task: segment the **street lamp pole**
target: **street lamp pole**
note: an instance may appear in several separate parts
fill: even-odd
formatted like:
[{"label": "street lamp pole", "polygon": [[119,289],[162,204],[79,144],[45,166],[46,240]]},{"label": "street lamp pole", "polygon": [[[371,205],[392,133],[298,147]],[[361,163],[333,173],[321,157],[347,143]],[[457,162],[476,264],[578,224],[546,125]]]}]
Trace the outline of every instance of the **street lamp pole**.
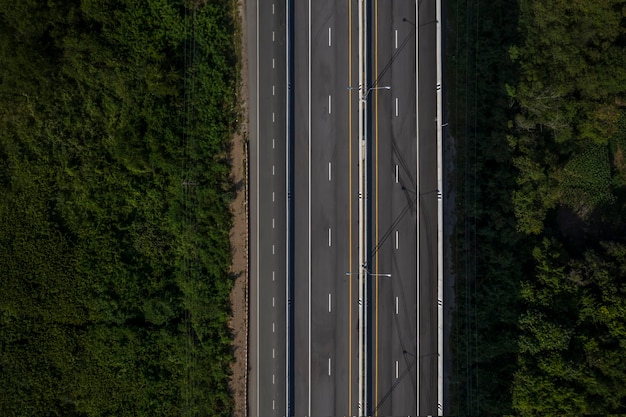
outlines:
[{"label": "street lamp pole", "polygon": [[[365,265],[364,257],[367,250],[367,235],[366,231],[367,225],[367,173],[366,169],[367,153],[367,100],[371,91],[381,89],[390,90],[391,86],[373,86],[363,90],[368,84],[367,51],[364,36],[367,32],[367,19],[365,7],[365,0],[358,0],[358,29],[359,35],[358,46],[359,50],[358,57],[359,78],[358,87],[360,95],[358,110],[358,131],[359,143],[358,147],[359,157],[358,169],[359,183],[359,215],[358,219],[359,239],[358,247],[359,265]],[[365,290],[365,276],[362,266],[359,272],[358,287],[359,306],[358,357],[358,416],[367,415],[367,396],[363,394],[367,386],[366,364],[367,360],[367,347],[364,343],[364,335],[367,329],[367,316],[364,312],[367,294]],[[349,85],[348,90],[356,89]]]},{"label": "street lamp pole", "polygon": [[390,90],[391,88],[391,86],[375,86],[367,89],[365,93],[361,96],[361,100],[364,102],[366,102],[371,91],[376,90]]},{"label": "street lamp pole", "polygon": [[[375,86],[367,89],[365,93],[360,96],[360,99],[362,102],[366,102],[371,91],[376,90],[390,90],[392,86]],[[346,88],[349,90],[357,89],[360,91],[361,89],[361,85],[357,88],[350,86]]]},{"label": "street lamp pole", "polygon": [[385,277],[390,278],[393,276],[389,273],[373,273],[368,270],[366,265],[362,265],[361,267],[361,271],[357,273],[346,272],[345,274],[348,276],[360,274],[363,274],[364,276],[375,277]]},{"label": "street lamp pole", "polygon": [[363,296],[363,292],[365,280],[366,277],[386,277],[391,278],[391,273],[371,273],[365,263],[362,263],[359,269],[359,272],[345,272],[346,276],[359,275],[359,316],[360,320],[359,327],[359,396],[359,416],[368,415],[364,408],[366,405],[363,394],[363,384],[366,377],[364,370],[365,360],[365,352],[363,342],[364,334],[366,327],[362,322],[365,301]]}]

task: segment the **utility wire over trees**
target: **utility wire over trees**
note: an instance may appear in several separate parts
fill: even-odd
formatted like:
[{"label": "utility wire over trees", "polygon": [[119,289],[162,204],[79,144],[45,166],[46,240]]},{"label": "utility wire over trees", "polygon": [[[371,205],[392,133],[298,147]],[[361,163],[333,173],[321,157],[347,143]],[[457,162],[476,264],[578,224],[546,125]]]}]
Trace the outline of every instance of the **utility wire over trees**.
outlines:
[{"label": "utility wire over trees", "polygon": [[69,416],[230,416],[232,406],[228,385],[232,348],[228,324],[231,281],[229,236],[231,217],[228,204],[233,195],[228,152],[236,118],[236,81],[238,61],[232,48],[235,29],[233,3],[162,0],[123,3],[107,0],[51,3],[0,0],[0,229],[0,416],[60,415]]},{"label": "utility wire over trees", "polygon": [[452,133],[459,143],[457,181],[461,204],[456,236],[457,306],[453,335],[455,359],[451,389],[456,414],[510,414],[533,415],[606,414],[626,412],[626,370],[619,361],[626,319],[623,309],[626,231],[626,172],[622,157],[626,148],[626,18],[626,1],[614,0],[594,2],[531,0],[484,2],[477,0],[452,0],[448,8],[450,17],[448,69]]}]

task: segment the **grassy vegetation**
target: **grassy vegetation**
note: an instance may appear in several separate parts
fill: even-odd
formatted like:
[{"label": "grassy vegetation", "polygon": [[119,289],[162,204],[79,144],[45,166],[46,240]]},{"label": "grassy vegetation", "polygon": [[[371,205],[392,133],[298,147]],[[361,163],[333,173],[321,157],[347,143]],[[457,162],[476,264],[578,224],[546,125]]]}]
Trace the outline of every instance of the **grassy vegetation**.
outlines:
[{"label": "grassy vegetation", "polygon": [[230,0],[198,2],[161,0],[139,1],[90,0],[53,3],[2,0],[0,4],[0,238],[0,414],[7,416],[114,416],[229,415],[232,407],[227,385],[232,354],[228,327],[230,287],[229,204],[233,188],[229,178],[229,146],[236,117],[237,52],[233,50],[233,4]]},{"label": "grassy vegetation", "polygon": [[448,72],[452,131],[458,142],[459,223],[455,237],[458,305],[453,336],[455,355],[452,386],[453,414],[522,414],[623,413],[626,409],[626,371],[618,357],[625,344],[626,313],[624,307],[626,272],[626,193],[623,156],[626,133],[626,64],[626,3],[622,1],[582,2],[530,0],[482,2],[475,0],[452,0],[447,4],[449,16]]}]

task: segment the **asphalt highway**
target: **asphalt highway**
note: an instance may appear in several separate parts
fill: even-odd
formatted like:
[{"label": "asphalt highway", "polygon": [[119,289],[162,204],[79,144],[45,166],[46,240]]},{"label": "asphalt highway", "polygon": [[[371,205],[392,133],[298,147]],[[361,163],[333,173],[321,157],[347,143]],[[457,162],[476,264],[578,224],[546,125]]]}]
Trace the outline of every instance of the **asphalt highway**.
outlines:
[{"label": "asphalt highway", "polygon": [[[249,414],[258,416],[409,415],[438,414],[437,403],[437,201],[436,84],[436,27],[435,0],[403,1],[363,0],[370,13],[358,19],[359,0],[259,0],[248,2],[250,182],[249,389]],[[359,273],[365,273],[367,295],[365,349],[359,345]],[[361,247],[359,237],[359,203],[366,203],[366,243]],[[360,155],[366,153],[367,188],[362,196],[359,192]],[[367,24],[369,34],[359,55],[359,28]],[[365,73],[360,73],[359,57],[367,57]],[[364,111],[365,124],[359,125],[359,107]],[[365,368],[360,370],[360,354],[365,355]],[[367,73],[363,87],[358,82]]]},{"label": "asphalt highway", "polygon": [[358,141],[356,136],[357,122],[358,91],[348,89],[357,77],[357,51],[354,39],[356,28],[355,15],[356,1],[317,0],[294,2],[294,25],[296,29],[294,43],[294,189],[293,193],[294,207],[294,415],[357,415],[357,302],[357,277],[351,273],[358,272],[357,253],[357,169]]},{"label": "asphalt highway", "polygon": [[372,325],[371,374],[371,415],[417,415],[417,389],[418,351],[416,334],[417,324],[417,192],[417,150],[416,93],[415,24],[415,2],[394,2],[390,5],[374,0],[372,4],[372,18],[373,38],[371,42],[372,59],[370,85],[374,88],[368,101],[370,114],[371,186],[370,212],[372,216],[371,231],[370,284]]},{"label": "asphalt highway", "polygon": [[248,2],[249,87],[250,183],[250,220],[249,263],[250,267],[249,304],[250,313],[249,332],[249,396],[248,401],[251,415],[264,416],[282,416],[287,414],[287,350],[286,327],[288,251],[287,240],[287,173],[286,154],[287,150],[286,119],[286,49],[285,0],[268,1]]},{"label": "asphalt highway", "polygon": [[369,270],[372,274],[369,281],[371,332],[370,412],[374,415],[437,415],[437,199],[440,195],[437,189],[436,96],[436,27],[435,0],[423,0],[419,2],[386,2],[372,0],[370,86],[374,88],[368,100],[371,195],[369,202],[371,222]]},{"label": "asphalt highway", "polygon": [[420,275],[419,306],[419,358],[420,364],[418,377],[420,382],[419,399],[419,414],[438,414],[437,401],[437,277],[438,273],[437,216],[437,199],[442,197],[437,188],[437,116],[436,105],[437,101],[436,46],[436,20],[435,1],[424,1],[420,2],[418,27],[419,35],[419,62],[424,63],[419,66],[418,106],[419,122],[419,153],[420,157],[419,194],[420,250],[419,259]]},{"label": "asphalt highway", "polygon": [[437,386],[438,341],[437,326],[438,290],[437,286],[438,266],[438,235],[437,231],[438,215],[437,203],[441,196],[437,181],[437,143],[436,139],[437,125],[437,83],[436,64],[437,60],[436,23],[436,2],[432,0],[422,0],[419,5],[418,14],[418,39],[419,61],[418,74],[419,160],[419,277],[419,330],[418,334],[419,348],[418,354],[419,407],[418,414],[439,415]]}]

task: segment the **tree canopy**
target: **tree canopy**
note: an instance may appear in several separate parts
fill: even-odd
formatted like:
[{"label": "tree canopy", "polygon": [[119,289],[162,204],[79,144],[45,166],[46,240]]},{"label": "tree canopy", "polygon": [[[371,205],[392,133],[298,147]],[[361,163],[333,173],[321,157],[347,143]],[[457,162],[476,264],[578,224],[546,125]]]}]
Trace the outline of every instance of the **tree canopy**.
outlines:
[{"label": "tree canopy", "polygon": [[577,1],[520,0],[491,2],[489,6],[470,0],[454,0],[448,9],[450,22],[448,68],[451,133],[459,142],[457,170],[459,222],[455,236],[458,305],[454,325],[453,413],[543,415],[626,413],[626,370],[623,364],[626,276],[626,174],[624,158],[626,144],[626,0]]},{"label": "tree canopy", "polygon": [[231,281],[229,234],[231,219],[228,204],[232,196],[228,152],[236,118],[237,51],[233,50],[235,26],[231,1],[198,2],[165,0],[134,1],[94,0],[54,2],[0,0],[0,267],[0,414],[7,416],[115,416],[230,415],[231,401],[227,385],[232,354],[228,324]]}]

